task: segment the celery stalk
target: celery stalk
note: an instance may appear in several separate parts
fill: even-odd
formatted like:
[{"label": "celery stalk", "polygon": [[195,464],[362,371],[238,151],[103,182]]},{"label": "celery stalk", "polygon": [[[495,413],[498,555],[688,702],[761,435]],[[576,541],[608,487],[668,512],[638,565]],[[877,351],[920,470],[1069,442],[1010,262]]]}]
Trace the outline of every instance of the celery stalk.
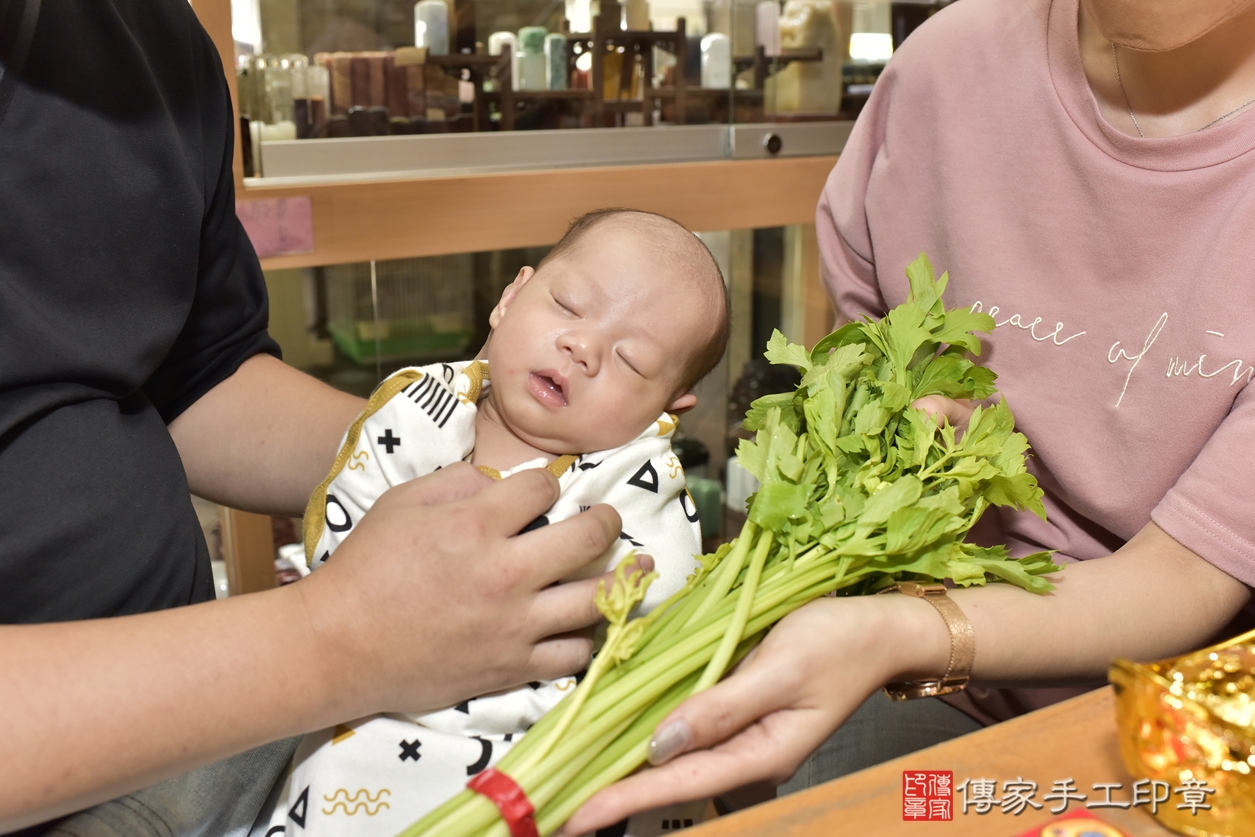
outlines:
[{"label": "celery stalk", "polygon": [[707,593],[686,623],[686,627],[691,626],[723,598],[732,587],[738,576],[751,547],[757,528],[752,522],[747,521],[732,551],[727,555],[713,574],[712,589]]},{"label": "celery stalk", "polygon": [[751,561],[746,578],[741,586],[737,599],[737,607],[730,624],[712,658],[695,688],[696,692],[704,691],[720,679],[729,663],[733,652],[741,640],[762,572],[763,565],[774,543],[770,533],[764,531],[760,536]]}]

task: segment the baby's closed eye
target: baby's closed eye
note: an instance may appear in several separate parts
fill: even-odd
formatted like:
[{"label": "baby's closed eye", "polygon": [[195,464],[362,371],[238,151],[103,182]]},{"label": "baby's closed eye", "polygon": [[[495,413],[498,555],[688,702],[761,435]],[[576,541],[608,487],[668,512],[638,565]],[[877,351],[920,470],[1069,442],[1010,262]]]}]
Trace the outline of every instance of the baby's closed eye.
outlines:
[{"label": "baby's closed eye", "polygon": [[639,376],[643,377],[643,373],[632,362],[626,355],[620,351],[615,354],[621,362],[632,372]]}]

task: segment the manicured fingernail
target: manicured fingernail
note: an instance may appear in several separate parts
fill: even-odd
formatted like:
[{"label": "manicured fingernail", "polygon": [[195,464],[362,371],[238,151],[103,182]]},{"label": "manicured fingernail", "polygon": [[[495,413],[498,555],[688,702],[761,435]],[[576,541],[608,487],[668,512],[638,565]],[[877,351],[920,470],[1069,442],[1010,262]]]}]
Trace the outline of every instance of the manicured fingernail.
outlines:
[{"label": "manicured fingernail", "polygon": [[688,723],[681,719],[674,721],[655,733],[649,744],[648,760],[651,765],[661,765],[683,752],[689,744],[692,738],[692,733]]}]

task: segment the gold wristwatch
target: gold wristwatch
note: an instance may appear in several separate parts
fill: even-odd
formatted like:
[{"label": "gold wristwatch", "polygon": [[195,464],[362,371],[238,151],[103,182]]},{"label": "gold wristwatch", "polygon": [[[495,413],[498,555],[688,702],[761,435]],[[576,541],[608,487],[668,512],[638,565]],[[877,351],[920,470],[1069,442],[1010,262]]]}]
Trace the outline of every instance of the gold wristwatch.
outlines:
[{"label": "gold wristwatch", "polygon": [[965,615],[955,602],[948,597],[946,587],[941,584],[921,584],[914,582],[901,582],[878,592],[883,593],[896,592],[924,599],[936,609],[948,627],[951,641],[949,662],[946,670],[940,679],[898,682],[887,684],[883,690],[892,700],[903,700],[944,695],[960,691],[966,687],[975,658],[975,642],[973,630]]}]

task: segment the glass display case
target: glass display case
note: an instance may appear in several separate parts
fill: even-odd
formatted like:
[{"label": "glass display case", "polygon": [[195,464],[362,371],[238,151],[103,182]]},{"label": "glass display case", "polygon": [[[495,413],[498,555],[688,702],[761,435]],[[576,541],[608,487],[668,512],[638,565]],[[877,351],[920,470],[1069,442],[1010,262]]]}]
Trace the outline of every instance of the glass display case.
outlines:
[{"label": "glass display case", "polygon": [[[837,153],[846,134],[836,125],[855,118],[895,45],[946,0],[905,2],[820,0],[480,0],[231,0],[244,172],[249,177],[357,176],[422,170],[649,162],[657,160]],[[466,143],[464,134],[512,134],[542,131],[544,139]],[[670,128],[636,133],[617,142],[600,136],[606,129]],[[336,141],[385,137],[393,142],[364,144]]]}]

